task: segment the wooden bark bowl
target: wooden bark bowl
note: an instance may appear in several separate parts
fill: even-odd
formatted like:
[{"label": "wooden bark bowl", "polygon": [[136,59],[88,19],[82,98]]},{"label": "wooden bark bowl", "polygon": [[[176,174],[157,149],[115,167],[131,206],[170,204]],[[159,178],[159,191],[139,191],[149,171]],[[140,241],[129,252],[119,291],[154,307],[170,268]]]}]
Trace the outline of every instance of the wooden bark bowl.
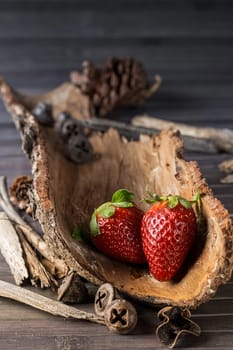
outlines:
[{"label": "wooden bark bowl", "polygon": [[[127,141],[120,136],[116,130],[110,129],[103,134],[93,132],[90,139],[95,152],[99,155],[98,159],[82,165],[75,165],[64,157],[60,141],[53,129],[40,126],[30,112],[35,103],[42,100],[52,103],[54,110],[60,111],[64,108],[69,109],[74,105],[67,92],[71,87],[67,84],[43,96],[35,97],[27,97],[13,91],[5,82],[1,80],[1,90],[5,103],[21,133],[24,150],[31,159],[36,211],[36,215],[44,231],[46,239],[66,262],[70,268],[76,270],[80,275],[97,284],[109,282],[122,291],[136,298],[156,304],[167,304],[193,308],[206,301],[215,293],[219,285],[226,282],[231,277],[233,256],[232,249],[232,224],[228,212],[214,196],[202,177],[196,162],[186,162],[183,158],[183,145],[178,132],[171,129],[162,131],[160,135],[151,137],[142,136],[140,141]],[[189,199],[198,191],[202,193],[203,210],[207,226],[204,236],[197,237],[191,253],[180,275],[174,280],[167,282],[159,282],[151,276],[147,269],[120,263],[104,256],[88,245],[75,241],[71,234],[74,227],[87,226],[93,209],[111,198],[112,193],[119,188],[126,188],[133,191],[139,200],[144,196],[146,187],[159,194],[179,194]]]}]

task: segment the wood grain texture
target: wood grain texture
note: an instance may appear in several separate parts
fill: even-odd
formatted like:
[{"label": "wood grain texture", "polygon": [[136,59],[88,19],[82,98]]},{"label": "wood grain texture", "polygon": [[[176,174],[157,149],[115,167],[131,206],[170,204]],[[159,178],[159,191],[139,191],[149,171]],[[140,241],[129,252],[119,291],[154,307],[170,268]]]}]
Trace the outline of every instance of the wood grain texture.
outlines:
[{"label": "wood grain texture", "polygon": [[[233,4],[230,0],[143,0],[96,1],[92,0],[0,0],[0,72],[13,86],[26,92],[43,92],[51,89],[68,79],[70,70],[80,68],[81,60],[90,58],[100,65],[110,55],[124,56],[131,55],[143,61],[152,79],[154,73],[159,73],[163,78],[163,83],[159,92],[148,103],[137,108],[113,113],[112,118],[126,120],[137,114],[146,113],[178,122],[184,122],[196,125],[233,128],[233,44]],[[134,335],[126,336],[112,335],[102,326],[70,321],[43,313],[11,301],[0,299],[0,349],[38,350],[43,349],[69,350],[80,349],[106,350],[133,349],[165,349],[156,339],[153,333],[156,311],[138,305],[140,313],[140,327]],[[232,349],[233,333],[233,278],[229,283],[221,287],[213,300],[194,312],[193,318],[201,326],[203,333],[199,338],[185,337],[177,348],[184,349],[213,350]],[[31,173],[29,163],[22,153],[19,136],[8,114],[0,102],[0,174],[9,176],[9,183],[18,175]],[[218,163],[229,158],[226,154],[212,155],[188,153],[185,159],[198,161],[202,172],[216,195],[233,215],[233,185],[220,184],[221,175],[217,167]],[[2,257],[0,259],[0,279],[13,282],[10,272]]]}]

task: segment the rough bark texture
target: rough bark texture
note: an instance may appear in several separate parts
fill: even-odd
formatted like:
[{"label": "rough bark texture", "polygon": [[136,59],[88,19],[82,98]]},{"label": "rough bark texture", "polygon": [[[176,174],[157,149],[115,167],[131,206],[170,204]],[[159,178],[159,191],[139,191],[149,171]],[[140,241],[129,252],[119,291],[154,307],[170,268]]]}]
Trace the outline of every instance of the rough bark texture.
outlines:
[{"label": "rough bark texture", "polygon": [[[63,155],[63,149],[55,132],[50,128],[43,127],[37,123],[21,95],[14,93],[6,83],[1,81],[1,90],[5,103],[22,135],[23,147],[31,160],[34,186],[34,195],[36,207],[36,215],[44,231],[46,239],[59,253],[69,266],[81,275],[94,283],[109,282],[121,290],[137,298],[156,304],[166,303],[179,306],[194,307],[208,300],[216,291],[219,285],[227,281],[231,275],[233,258],[232,243],[232,223],[228,212],[214,196],[206,183],[202,178],[200,171],[196,162],[186,162],[183,158],[183,145],[178,132],[171,129],[163,130],[159,136],[142,136],[140,141],[127,141],[120,136],[116,130],[110,129],[103,134],[92,132],[90,140],[98,157],[95,161],[80,165],[76,165],[67,160]],[[87,228],[90,216],[94,208],[104,201],[108,200],[116,189],[122,187],[127,188],[135,192],[136,198],[141,199],[144,195],[146,188],[159,194],[179,194],[189,199],[198,191],[202,193],[203,203],[203,212],[206,219],[207,228],[203,236],[197,237],[190,256],[179,276],[174,280],[167,282],[159,282],[150,275],[147,269],[137,268],[111,260],[96,251],[89,246],[78,242],[73,239],[71,234],[75,226]],[[50,97],[55,109],[59,109],[59,101],[65,99],[67,86],[64,86],[64,97],[60,89],[60,94]],[[33,97],[31,107],[37,101]],[[69,105],[68,99],[65,105]]]}]

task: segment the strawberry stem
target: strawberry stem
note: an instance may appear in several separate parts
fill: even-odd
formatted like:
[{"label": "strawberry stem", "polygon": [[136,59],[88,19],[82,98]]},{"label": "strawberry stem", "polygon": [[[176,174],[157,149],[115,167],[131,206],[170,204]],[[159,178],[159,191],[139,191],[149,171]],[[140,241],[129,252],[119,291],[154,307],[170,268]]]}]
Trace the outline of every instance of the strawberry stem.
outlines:
[{"label": "strawberry stem", "polygon": [[194,203],[200,203],[201,197],[200,192],[199,192],[194,196],[192,200],[188,200],[178,195],[174,195],[160,196],[151,192],[147,191],[147,193],[149,196],[149,198],[144,198],[143,201],[149,204],[154,204],[160,202],[168,202],[168,206],[169,208],[173,208],[180,204],[186,208],[186,209],[190,209]]},{"label": "strawberry stem", "polygon": [[116,191],[115,191],[112,197],[112,199],[111,203],[116,206],[119,207],[131,207],[135,204],[133,203],[134,197],[134,193],[129,191],[125,189],[120,189]]}]

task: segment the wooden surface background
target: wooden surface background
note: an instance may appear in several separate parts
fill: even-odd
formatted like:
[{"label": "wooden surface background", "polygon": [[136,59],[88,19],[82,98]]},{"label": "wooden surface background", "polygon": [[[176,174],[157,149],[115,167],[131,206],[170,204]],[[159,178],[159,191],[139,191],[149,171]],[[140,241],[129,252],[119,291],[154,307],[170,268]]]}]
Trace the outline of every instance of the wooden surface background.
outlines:
[{"label": "wooden surface background", "polygon": [[[120,0],[116,1],[92,0],[0,0],[0,73],[18,90],[32,94],[46,91],[67,80],[72,69],[79,68],[83,59],[89,58],[99,65],[109,56],[133,56],[143,62],[151,79],[156,72],[163,76],[163,83],[158,93],[143,106],[113,113],[112,118],[128,120],[133,116],[145,112],[169,120],[197,125],[233,128],[233,2],[229,0]],[[123,336],[112,335],[102,326],[82,322],[68,321],[1,298],[0,303],[0,350],[15,349],[56,349],[63,350],[84,349],[102,350],[109,349],[164,349],[153,333],[156,311],[139,305],[140,325],[133,335]],[[187,349],[233,349],[233,280],[221,287],[214,299],[202,306],[193,313],[193,317],[202,328],[202,334],[199,338],[187,337],[183,339],[178,348]],[[30,165],[21,150],[19,136],[4,106],[0,102],[0,174],[8,177],[9,184],[17,175],[30,173]],[[233,185],[224,185],[220,183],[221,175],[217,167],[219,162],[232,157],[226,154],[210,155],[204,153],[186,153],[186,159],[194,159],[198,161],[203,174],[215,194],[223,203],[229,211],[233,214]],[[0,279],[12,281],[9,269],[0,257]]]}]

